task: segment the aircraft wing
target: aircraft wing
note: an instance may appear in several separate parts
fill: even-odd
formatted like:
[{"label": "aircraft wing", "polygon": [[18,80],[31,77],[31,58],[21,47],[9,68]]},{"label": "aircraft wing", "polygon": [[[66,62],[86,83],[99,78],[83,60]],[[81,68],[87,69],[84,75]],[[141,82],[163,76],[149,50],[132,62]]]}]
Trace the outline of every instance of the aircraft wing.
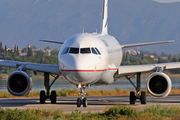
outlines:
[{"label": "aircraft wing", "polygon": [[136,73],[140,73],[138,72],[142,73],[153,72],[157,71],[158,67],[161,67],[163,70],[176,69],[180,68],[180,62],[174,62],[172,63],[165,63],[155,64],[139,65],[134,65],[122,66],[118,66],[117,69],[118,71],[116,76],[115,74],[115,77],[119,77],[127,75],[131,75]]},{"label": "aircraft wing", "polygon": [[121,45],[122,48],[137,47],[140,46],[152,45],[157,44],[170,43],[174,42],[174,40],[169,40],[171,41],[165,41],[153,42],[143,43],[129,44]]},{"label": "aircraft wing", "polygon": [[63,42],[51,40],[40,40],[38,41],[46,42],[59,44],[63,44]]},{"label": "aircraft wing", "polygon": [[31,70],[41,72],[46,72],[59,75],[60,74],[59,67],[58,65],[42,64],[34,63],[22,62],[16,61],[4,60],[0,60],[0,66],[11,67],[17,68],[21,66],[23,67],[23,69],[27,70]]}]

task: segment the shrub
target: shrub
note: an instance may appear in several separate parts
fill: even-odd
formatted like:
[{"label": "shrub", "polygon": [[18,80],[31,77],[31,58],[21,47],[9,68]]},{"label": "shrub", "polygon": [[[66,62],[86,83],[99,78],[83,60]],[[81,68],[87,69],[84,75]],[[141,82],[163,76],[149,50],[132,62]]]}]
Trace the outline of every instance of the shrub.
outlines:
[{"label": "shrub", "polygon": [[163,117],[170,117],[178,115],[180,112],[180,108],[177,106],[165,107],[158,105],[154,106],[151,106],[148,108],[144,110],[144,113],[149,116],[150,116],[154,119],[160,118],[159,119]]},{"label": "shrub", "polygon": [[37,116],[33,114],[32,115],[30,111],[29,110],[29,109],[23,111],[22,109],[22,111],[17,109],[17,108],[13,110],[9,109],[4,109],[6,110],[0,109],[0,116],[2,120],[4,119],[5,120],[39,120],[41,119]]},{"label": "shrub", "polygon": [[105,113],[106,116],[114,116],[112,117],[124,116],[131,117],[129,116],[133,117],[137,117],[138,115],[138,113],[135,109],[128,106],[116,106],[112,108],[111,108],[107,111]]},{"label": "shrub", "polygon": [[72,112],[70,120],[77,120],[82,119],[82,116],[81,111],[77,110],[73,111],[75,112]]},{"label": "shrub", "polygon": [[56,111],[53,113],[53,118],[56,119],[64,119],[64,115],[59,113],[60,112]]}]

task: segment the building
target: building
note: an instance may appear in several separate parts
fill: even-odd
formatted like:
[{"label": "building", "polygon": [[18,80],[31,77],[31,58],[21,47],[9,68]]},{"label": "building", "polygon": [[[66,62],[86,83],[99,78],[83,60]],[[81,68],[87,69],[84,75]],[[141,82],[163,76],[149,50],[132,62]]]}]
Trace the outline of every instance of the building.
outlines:
[{"label": "building", "polygon": [[127,53],[127,52],[132,55],[135,55],[140,54],[140,51],[132,50],[134,49],[128,49],[130,50],[126,50],[125,53]]},{"label": "building", "polygon": [[144,57],[156,58],[155,57],[154,55],[144,55]]}]

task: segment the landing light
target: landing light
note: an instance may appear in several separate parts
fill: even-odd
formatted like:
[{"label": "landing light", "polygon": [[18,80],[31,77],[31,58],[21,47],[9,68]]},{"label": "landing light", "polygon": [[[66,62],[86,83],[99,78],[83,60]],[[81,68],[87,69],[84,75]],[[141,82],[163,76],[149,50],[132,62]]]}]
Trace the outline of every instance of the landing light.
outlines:
[{"label": "landing light", "polygon": [[82,87],[82,85],[80,84],[78,84],[78,88],[81,89]]}]

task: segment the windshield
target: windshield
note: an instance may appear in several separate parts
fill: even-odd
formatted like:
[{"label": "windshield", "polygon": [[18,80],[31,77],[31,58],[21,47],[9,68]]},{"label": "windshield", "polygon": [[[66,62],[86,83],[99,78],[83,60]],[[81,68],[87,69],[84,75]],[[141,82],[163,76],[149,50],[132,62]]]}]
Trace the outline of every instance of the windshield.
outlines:
[{"label": "windshield", "polygon": [[90,48],[81,48],[80,53],[82,54],[86,54],[91,53],[91,52]]},{"label": "windshield", "polygon": [[95,49],[93,48],[91,48],[92,52],[92,53],[97,55],[97,53]]},{"label": "windshield", "polygon": [[69,53],[74,54],[78,54],[79,52],[79,48],[70,48]]},{"label": "windshield", "polygon": [[101,55],[100,51],[96,48],[79,48],[69,47],[71,48],[67,47],[63,50],[62,54],[65,54],[69,52],[71,54],[80,54],[78,53],[85,54],[90,54],[93,53],[91,54]]},{"label": "windshield", "polygon": [[101,54],[97,48],[95,48],[99,55],[101,55]]},{"label": "windshield", "polygon": [[68,53],[69,49],[69,47],[67,47],[63,50],[62,54],[64,54]]}]

